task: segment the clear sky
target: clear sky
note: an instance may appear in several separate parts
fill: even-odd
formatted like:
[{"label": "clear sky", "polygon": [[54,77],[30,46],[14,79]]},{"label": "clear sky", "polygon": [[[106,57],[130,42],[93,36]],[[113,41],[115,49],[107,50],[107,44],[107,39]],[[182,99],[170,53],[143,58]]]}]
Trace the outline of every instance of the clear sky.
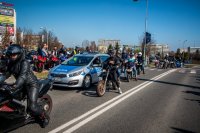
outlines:
[{"label": "clear sky", "polygon": [[[4,2],[11,3],[13,4],[17,14],[17,27],[31,29],[36,33],[42,30],[39,28],[42,26],[50,30],[53,29],[53,32],[65,46],[81,45],[83,40],[95,41],[98,45],[98,39],[120,39],[122,44],[139,44],[142,36],[145,30],[145,22],[146,0],[138,0],[138,2],[133,2],[133,0],[4,0]],[[183,43],[186,39],[185,46],[200,46],[200,0],[148,0],[148,8],[147,31],[151,33],[153,38],[158,43],[170,45],[171,50],[175,50],[180,47],[183,48]]]}]

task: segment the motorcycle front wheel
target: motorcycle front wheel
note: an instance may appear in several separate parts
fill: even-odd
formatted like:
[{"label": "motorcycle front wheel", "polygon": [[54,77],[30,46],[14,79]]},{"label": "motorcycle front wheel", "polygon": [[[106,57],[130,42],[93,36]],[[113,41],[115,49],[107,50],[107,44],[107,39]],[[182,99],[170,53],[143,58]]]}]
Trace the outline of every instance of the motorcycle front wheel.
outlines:
[{"label": "motorcycle front wheel", "polygon": [[45,112],[45,114],[51,115],[50,114],[52,110],[53,104],[51,97],[47,94],[43,95],[40,99],[40,103],[42,107]]},{"label": "motorcycle front wheel", "polygon": [[106,89],[105,85],[105,81],[104,80],[100,80],[102,81],[99,81],[97,87],[96,92],[99,97],[102,97],[105,93]]}]

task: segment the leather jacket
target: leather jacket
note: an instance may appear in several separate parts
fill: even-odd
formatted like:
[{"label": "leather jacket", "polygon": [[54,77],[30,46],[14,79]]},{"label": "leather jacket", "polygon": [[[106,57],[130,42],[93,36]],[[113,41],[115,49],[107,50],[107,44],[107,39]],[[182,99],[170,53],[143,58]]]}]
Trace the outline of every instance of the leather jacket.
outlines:
[{"label": "leather jacket", "polygon": [[21,58],[16,62],[15,63],[11,62],[8,63],[8,65],[6,73],[6,79],[12,75],[14,76],[16,80],[15,85],[15,89],[17,92],[21,90],[24,87],[33,86],[37,87],[38,81],[36,76],[35,76],[29,63],[26,59],[25,61],[25,55],[23,54]]}]

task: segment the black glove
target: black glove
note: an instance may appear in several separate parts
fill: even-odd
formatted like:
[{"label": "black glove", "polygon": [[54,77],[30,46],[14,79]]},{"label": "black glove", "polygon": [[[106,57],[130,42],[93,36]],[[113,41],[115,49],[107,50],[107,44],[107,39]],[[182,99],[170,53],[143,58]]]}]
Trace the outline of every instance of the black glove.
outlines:
[{"label": "black glove", "polygon": [[6,85],[5,84],[4,89],[9,95],[14,95],[15,91],[16,93],[16,89],[13,84],[12,86],[10,85]]}]

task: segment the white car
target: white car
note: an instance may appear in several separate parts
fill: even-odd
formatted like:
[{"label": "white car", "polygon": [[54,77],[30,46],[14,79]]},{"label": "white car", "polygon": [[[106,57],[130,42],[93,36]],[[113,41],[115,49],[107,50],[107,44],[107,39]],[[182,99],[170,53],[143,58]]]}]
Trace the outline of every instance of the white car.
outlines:
[{"label": "white car", "polygon": [[101,74],[102,70],[102,63],[110,56],[107,54],[95,54],[88,53],[84,54],[79,54],[72,57],[65,61],[59,65],[51,69],[48,75],[48,78],[51,79],[53,78],[55,81],[53,85],[55,86],[68,87],[78,87],[89,88],[93,82],[94,83],[95,83],[99,81],[99,80],[98,76]]}]

